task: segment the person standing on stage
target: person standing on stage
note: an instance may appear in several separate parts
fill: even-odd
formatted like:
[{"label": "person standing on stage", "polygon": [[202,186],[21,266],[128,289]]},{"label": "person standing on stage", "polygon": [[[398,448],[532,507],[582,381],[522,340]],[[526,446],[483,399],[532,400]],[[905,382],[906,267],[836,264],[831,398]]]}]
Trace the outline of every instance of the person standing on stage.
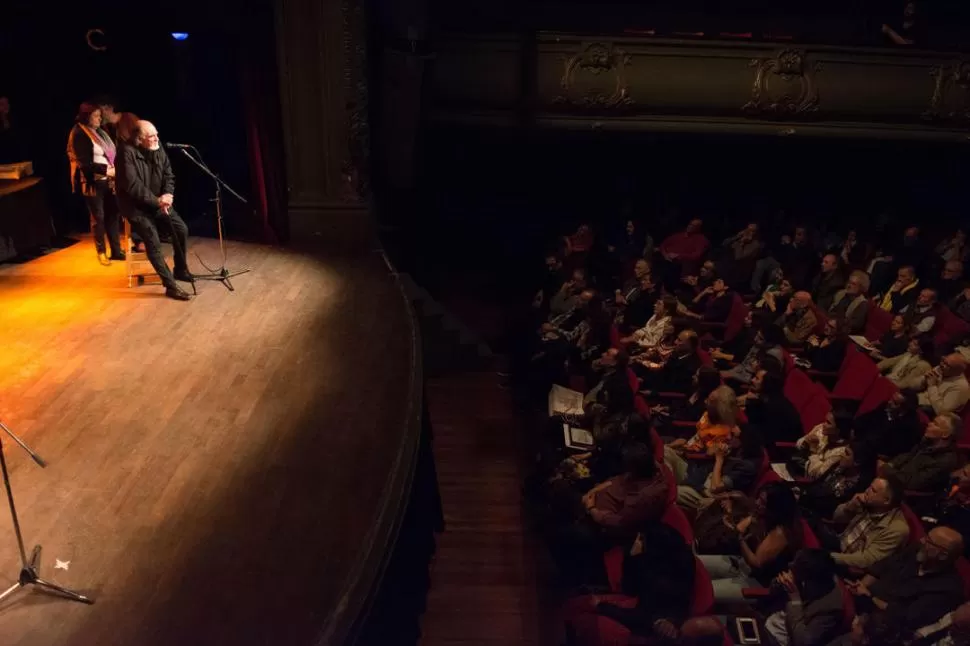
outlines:
[{"label": "person standing on stage", "polygon": [[[149,260],[165,286],[167,297],[177,300],[188,301],[190,297],[175,281],[191,282],[193,278],[188,269],[186,258],[188,228],[174,208],[174,175],[169,158],[160,145],[157,129],[149,121],[138,121],[133,138],[134,144],[123,146],[117,174],[118,200],[121,213],[129,222],[132,228],[144,242]],[[174,271],[170,270],[164,259],[158,232],[158,227],[164,227],[172,232],[174,251]]]},{"label": "person standing on stage", "polygon": [[118,213],[112,199],[116,169],[116,148],[114,143],[102,128],[102,113],[99,107],[91,103],[81,103],[75,124],[70,133],[66,150],[70,161],[71,182],[74,192],[83,195],[91,219],[94,224],[94,235],[97,254],[102,265],[109,266],[110,262],[105,250],[105,237],[107,237],[112,260],[125,260],[125,255],[120,246],[118,226]]}]

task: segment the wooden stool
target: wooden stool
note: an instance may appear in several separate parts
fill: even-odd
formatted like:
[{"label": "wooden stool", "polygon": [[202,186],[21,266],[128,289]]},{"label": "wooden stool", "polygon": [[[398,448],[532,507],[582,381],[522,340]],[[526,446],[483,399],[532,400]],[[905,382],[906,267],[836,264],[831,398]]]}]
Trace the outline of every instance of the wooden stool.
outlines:
[{"label": "wooden stool", "polygon": [[133,281],[137,281],[137,284],[141,285],[145,283],[146,277],[150,278],[154,277],[153,283],[160,284],[160,281],[145,252],[133,252],[134,246],[131,236],[131,226],[126,218],[122,218],[124,222],[124,240],[123,245],[126,255],[126,273],[129,287],[133,286]]}]

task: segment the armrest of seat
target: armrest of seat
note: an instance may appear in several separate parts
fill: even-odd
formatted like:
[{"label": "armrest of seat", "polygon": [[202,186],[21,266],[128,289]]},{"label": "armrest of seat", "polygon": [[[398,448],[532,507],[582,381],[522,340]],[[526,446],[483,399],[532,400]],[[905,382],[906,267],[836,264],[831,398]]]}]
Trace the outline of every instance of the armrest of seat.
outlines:
[{"label": "armrest of seat", "polygon": [[681,428],[688,429],[692,430],[692,431],[696,429],[696,423],[687,421],[680,420],[676,420],[671,422],[671,427],[676,428]]},{"label": "armrest of seat", "polygon": [[775,442],[774,444],[776,448],[796,449],[797,447],[796,442]]},{"label": "armrest of seat", "polygon": [[654,392],[650,395],[652,398],[672,400],[679,400],[686,399],[687,395],[683,393],[675,392],[665,392],[661,391],[659,392]]},{"label": "armrest of seat", "polygon": [[686,460],[703,461],[707,461],[712,460],[715,458],[705,453],[686,453],[682,455]]},{"label": "armrest of seat", "polygon": [[911,499],[926,499],[931,498],[937,496],[939,492],[928,492],[912,490],[905,490],[904,493],[904,498]]},{"label": "armrest of seat", "polygon": [[836,379],[839,377],[839,373],[835,371],[822,371],[810,369],[806,371],[806,374],[814,379]]},{"label": "armrest of seat", "polygon": [[753,587],[749,588],[742,588],[741,592],[743,597],[746,599],[762,599],[771,596],[771,591],[769,588],[761,587]]}]

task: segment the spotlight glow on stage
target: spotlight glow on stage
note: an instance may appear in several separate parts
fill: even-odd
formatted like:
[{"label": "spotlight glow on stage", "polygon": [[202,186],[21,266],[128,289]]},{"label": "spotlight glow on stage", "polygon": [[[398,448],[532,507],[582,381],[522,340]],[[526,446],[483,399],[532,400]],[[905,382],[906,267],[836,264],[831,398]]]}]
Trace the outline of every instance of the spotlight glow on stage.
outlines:
[{"label": "spotlight glow on stage", "polygon": [[175,40],[180,41],[184,41],[188,39],[189,34],[185,32],[172,32],[171,35]]}]

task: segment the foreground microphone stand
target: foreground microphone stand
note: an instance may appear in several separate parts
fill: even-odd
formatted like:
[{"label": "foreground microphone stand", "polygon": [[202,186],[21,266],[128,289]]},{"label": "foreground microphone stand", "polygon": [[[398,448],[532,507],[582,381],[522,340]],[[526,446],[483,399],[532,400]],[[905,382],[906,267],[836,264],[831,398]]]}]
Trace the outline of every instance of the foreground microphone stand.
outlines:
[{"label": "foreground microphone stand", "polygon": [[[41,552],[41,548],[39,544],[35,546],[28,561],[18,517],[16,510],[2,443],[0,439],[0,467],[10,509],[14,530],[20,553],[22,567],[20,572],[18,581],[0,594],[0,602],[11,595],[17,590],[30,584],[55,593],[67,599],[93,605],[94,601],[88,597],[40,578],[38,571]],[[24,442],[5,425],[0,421],[0,428],[5,432],[20,446],[24,449],[39,466],[46,467],[45,461],[41,458]]]},{"label": "foreground microphone stand", "polygon": [[212,280],[221,282],[230,291],[235,291],[230,279],[235,276],[248,272],[252,270],[247,267],[231,271],[227,269],[226,264],[228,260],[223,231],[223,222],[221,193],[222,187],[244,204],[248,204],[247,200],[242,197],[220,178],[208,168],[206,164],[201,160],[201,154],[193,148],[199,157],[198,159],[191,154],[184,147],[180,149],[182,153],[215,182],[215,196],[214,201],[216,205],[218,236],[222,260],[222,266],[216,270],[211,268],[196,254],[199,261],[210,273],[193,276],[199,280]]}]

